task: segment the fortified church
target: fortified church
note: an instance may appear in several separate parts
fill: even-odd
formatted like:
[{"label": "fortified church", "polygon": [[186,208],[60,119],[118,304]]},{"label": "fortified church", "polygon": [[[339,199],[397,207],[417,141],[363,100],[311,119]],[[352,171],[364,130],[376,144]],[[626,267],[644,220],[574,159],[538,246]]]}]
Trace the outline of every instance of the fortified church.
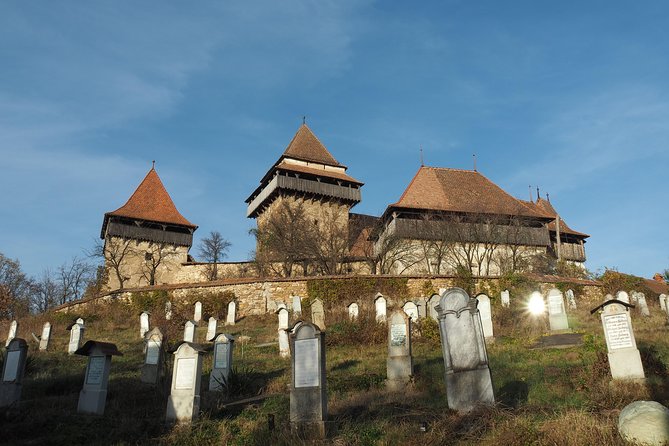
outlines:
[{"label": "fortified church", "polygon": [[[351,209],[361,201],[362,182],[348,175],[347,170],[326,148],[307,125],[303,124],[278,159],[260,180],[260,184],[247,198],[247,217],[256,219],[259,234],[268,229],[283,211],[299,209],[302,215],[319,232],[344,234],[340,274],[451,275],[467,269],[475,276],[494,276],[538,256],[556,259],[582,266],[586,259],[584,244],[589,235],[571,229],[546,198],[527,201],[514,198],[477,171],[421,166],[397,202],[390,204],[380,217],[352,213]],[[127,202],[119,208],[104,215],[100,236],[104,241],[105,266],[108,290],[156,285],[206,282],[208,264],[197,262],[189,253],[197,226],[180,214],[153,166]],[[218,263],[219,279],[260,276],[256,261]],[[309,266],[305,259],[296,258],[303,267],[292,270],[292,276],[322,274],[324,270]],[[281,265],[285,258],[275,247],[266,251],[269,266]],[[271,268],[261,274],[281,275],[282,268]],[[258,237],[257,252],[264,252],[263,239]]]}]

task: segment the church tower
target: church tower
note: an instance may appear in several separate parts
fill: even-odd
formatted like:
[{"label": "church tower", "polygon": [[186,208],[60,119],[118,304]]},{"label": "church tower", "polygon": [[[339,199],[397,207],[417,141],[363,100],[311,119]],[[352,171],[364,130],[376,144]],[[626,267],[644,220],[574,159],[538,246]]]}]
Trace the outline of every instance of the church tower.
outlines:
[{"label": "church tower", "polygon": [[179,213],[153,166],[135,191],[125,204],[116,210],[105,214],[100,236],[104,240],[103,249],[107,279],[107,289],[112,290],[116,289],[170,283],[182,264],[187,261],[189,249],[192,245],[193,233],[197,228]]},{"label": "church tower", "polygon": [[[303,227],[305,236],[312,226],[321,228],[323,232],[341,232],[347,240],[345,249],[348,250],[348,222],[350,209],[361,201],[361,187],[363,183],[346,174],[347,167],[338,162],[315,135],[307,125],[303,123],[283,153],[262,178],[259,186],[247,199],[247,217],[256,219],[259,232],[269,226],[274,218],[289,208],[299,208],[302,216],[300,223],[309,222],[309,227]],[[258,250],[262,248],[260,239],[258,241]]]}]

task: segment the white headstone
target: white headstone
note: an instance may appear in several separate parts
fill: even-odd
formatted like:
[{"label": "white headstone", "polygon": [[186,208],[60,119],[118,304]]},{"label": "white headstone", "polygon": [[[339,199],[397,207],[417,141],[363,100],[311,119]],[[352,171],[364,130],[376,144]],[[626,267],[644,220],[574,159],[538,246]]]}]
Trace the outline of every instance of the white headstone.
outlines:
[{"label": "white headstone", "polygon": [[618,291],[616,294],[616,299],[626,303],[630,303],[630,301],[628,293],[624,291]]},{"label": "white headstone", "polygon": [[302,312],[301,299],[299,296],[292,296],[292,300],[293,312],[298,316],[300,316]]},{"label": "white headstone", "polygon": [[218,335],[214,341],[214,355],[211,374],[210,373],[209,390],[212,391],[222,391],[227,385],[232,365],[234,338],[231,336],[223,333]]},{"label": "white headstone", "polygon": [[278,309],[278,334],[279,350],[280,356],[285,357],[290,356],[290,350],[288,334],[287,330],[289,326],[289,315],[288,310],[284,307]]},{"label": "white headstone", "polygon": [[41,334],[39,346],[39,350],[44,351],[48,350],[49,340],[50,342],[51,324],[47,321],[43,326],[42,334]]},{"label": "white headstone", "polygon": [[573,290],[569,289],[566,292],[567,301],[570,309],[575,310],[577,309],[577,306],[574,293]]},{"label": "white headstone", "polygon": [[490,300],[488,296],[484,294],[479,294],[476,298],[478,302],[478,308],[480,315],[484,336],[486,338],[493,338],[493,329],[491,309],[491,305]]},{"label": "white headstone", "polygon": [[414,302],[409,301],[404,304],[402,308],[403,308],[404,312],[410,317],[413,322],[417,322],[419,314],[418,313],[418,308]]},{"label": "white headstone", "polygon": [[414,302],[416,305],[419,319],[427,317],[427,310],[426,299],[422,297],[419,297],[414,300]]},{"label": "white headstone", "polygon": [[8,347],[11,341],[17,336],[18,328],[18,322],[15,320],[13,320],[10,325],[8,336],[6,342],[6,347]]},{"label": "white headstone", "polygon": [[388,347],[387,370],[387,387],[391,390],[402,390],[410,380],[413,373],[413,364],[411,340],[411,318],[403,311],[397,310],[392,312],[389,318],[388,331]]},{"label": "white headstone", "polygon": [[160,378],[163,365],[163,351],[162,347],[163,343],[163,333],[156,327],[145,335],[146,350],[145,360],[141,372],[141,382],[152,384],[157,384]]},{"label": "white headstone", "polygon": [[208,325],[207,329],[206,338],[207,341],[212,341],[216,335],[217,327],[217,319],[213,317],[210,317],[208,321]]},{"label": "white headstone", "polygon": [[659,296],[659,300],[660,306],[662,311],[667,312],[667,296],[664,294],[660,294]]},{"label": "white headstone", "polygon": [[510,305],[510,295],[508,290],[503,290],[501,293],[501,303],[503,307],[509,307]]},{"label": "white headstone", "polygon": [[628,310],[623,305],[615,303],[605,304],[604,309],[601,315],[601,319],[604,330],[608,351],[608,356],[610,368],[613,379],[643,379],[645,376],[639,352],[637,348],[631,320]]},{"label": "white headstone", "polygon": [[27,354],[28,346],[25,340],[19,338],[15,338],[8,344],[5,358],[2,369],[2,373],[0,383],[0,407],[16,406],[20,401]]},{"label": "white headstone", "polygon": [[381,323],[386,321],[387,309],[387,302],[384,296],[380,295],[375,299],[375,321]]},{"label": "white headstone", "polygon": [[438,313],[436,309],[437,305],[439,304],[440,296],[441,295],[435,294],[429,298],[427,303],[429,316],[435,320],[435,322],[438,318]]},{"label": "white headstone", "polygon": [[619,415],[618,422],[618,431],[626,444],[631,444],[649,446],[659,446],[669,444],[669,409],[655,401],[636,401],[629,404],[623,408]]},{"label": "white headstone", "polygon": [[200,393],[202,369],[202,354],[205,352],[189,342],[183,342],[174,353],[174,363],[173,368],[170,394],[168,399],[166,413],[166,420],[169,422],[189,423],[199,415],[200,403]]},{"label": "white headstone", "polygon": [[76,321],[76,323],[82,326],[86,326],[85,325],[83,318],[78,318]]},{"label": "white headstone", "polygon": [[149,325],[149,313],[143,311],[140,315],[140,337],[143,339],[146,333],[150,330]]},{"label": "white headstone", "polygon": [[199,301],[194,304],[194,316],[193,321],[197,323],[199,323],[202,319],[202,303]]},{"label": "white headstone", "polygon": [[349,304],[348,309],[349,320],[350,319],[355,321],[358,317],[359,313],[359,309],[358,304],[354,302],[354,303]]},{"label": "white headstone", "polygon": [[638,292],[640,293],[636,293],[637,298],[637,302],[640,311],[643,316],[648,317],[650,316],[650,314],[646,299],[644,293]]},{"label": "white headstone", "polygon": [[169,301],[168,300],[165,304],[165,319],[167,320],[171,320],[172,316],[172,303]]},{"label": "white headstone", "polygon": [[68,346],[68,353],[73,354],[80,348],[82,339],[83,339],[84,328],[83,324],[76,323],[70,327],[70,338]]},{"label": "white headstone", "polygon": [[183,338],[184,342],[188,342],[193,343],[195,338],[195,322],[190,320],[185,323],[184,330],[184,336]]},{"label": "white headstone", "polygon": [[491,405],[495,403],[492,384],[480,315],[475,299],[470,298],[465,291],[459,288],[451,288],[443,294],[437,307],[441,338],[442,354],[444,359],[447,396],[448,405],[451,409],[463,412],[469,412],[477,406],[482,404]]},{"label": "white headstone", "polygon": [[613,295],[609,294],[606,294],[604,298],[604,302],[609,301],[607,300],[612,300],[614,299]]},{"label": "white headstone", "polygon": [[548,292],[548,310],[550,327],[551,331],[557,331],[569,329],[568,321],[564,303],[564,299],[562,294],[558,289],[554,288]]},{"label": "white headstone", "polygon": [[235,325],[236,319],[236,303],[235,301],[231,301],[228,305],[225,325]]},{"label": "white headstone", "polygon": [[89,357],[83,386],[80,392],[77,411],[80,413],[86,413],[98,415],[103,415],[105,408],[109,376],[111,365],[111,357],[114,355],[122,355],[114,344],[104,342],[88,341],[84,346],[77,350],[76,354]]},{"label": "white headstone", "polygon": [[315,299],[311,304],[312,323],[316,325],[320,330],[325,330],[326,326],[325,325],[325,320],[324,307],[322,301],[319,299]]}]

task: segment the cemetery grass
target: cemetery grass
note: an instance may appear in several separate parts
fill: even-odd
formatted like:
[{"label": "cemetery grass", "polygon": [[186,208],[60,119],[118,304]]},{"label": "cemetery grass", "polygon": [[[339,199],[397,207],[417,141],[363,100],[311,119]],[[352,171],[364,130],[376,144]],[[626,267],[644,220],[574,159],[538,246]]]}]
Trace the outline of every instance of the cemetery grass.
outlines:
[{"label": "cemetery grass", "polygon": [[[651,307],[651,318],[633,317],[635,333],[648,379],[646,384],[622,383],[611,384],[600,320],[583,309],[570,314],[570,326],[583,335],[583,344],[565,349],[532,349],[546,330],[546,323],[496,309],[495,342],[487,345],[497,404],[463,416],[447,409],[440,342],[429,323],[415,324],[413,348],[415,375],[407,391],[390,393],[385,390],[386,347],[384,330],[364,313],[355,324],[338,315],[328,314],[327,361],[329,416],[335,431],[328,439],[318,443],[292,435],[289,423],[290,360],[278,357],[275,315],[243,318],[237,325],[221,329],[238,337],[234,352],[234,370],[227,393],[215,394],[206,393],[212,354],[205,357],[201,417],[189,426],[165,426],[164,420],[170,375],[157,387],[139,382],[139,373],[143,358],[143,347],[139,335],[139,318],[130,310],[118,305],[86,315],[85,339],[114,342],[125,355],[113,358],[105,415],[99,418],[75,413],[87,358],[65,354],[68,334],[65,328],[73,316],[48,315],[21,322],[19,334],[30,343],[29,357],[20,408],[0,413],[0,443],[9,445],[86,444],[124,445],[145,444],[165,445],[172,444],[286,445],[305,444],[351,445],[623,445],[616,428],[618,414],[625,405],[636,400],[653,400],[669,405],[668,375],[669,355],[668,327],[658,308]],[[47,317],[53,323],[49,352],[39,352],[29,333],[38,333]],[[152,326],[158,323],[171,341],[180,339],[183,321],[152,321]],[[198,339],[203,342],[207,324],[197,329]],[[268,417],[274,417],[274,429],[269,428]]]}]

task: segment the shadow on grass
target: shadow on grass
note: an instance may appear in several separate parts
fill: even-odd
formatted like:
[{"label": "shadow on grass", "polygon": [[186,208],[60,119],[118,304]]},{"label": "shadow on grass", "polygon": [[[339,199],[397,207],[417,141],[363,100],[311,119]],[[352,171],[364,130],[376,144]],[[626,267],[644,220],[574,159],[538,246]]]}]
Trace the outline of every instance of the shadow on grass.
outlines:
[{"label": "shadow on grass", "polygon": [[647,379],[646,384],[654,401],[666,402],[669,398],[669,379],[667,366],[661,357],[661,355],[656,346],[652,345],[638,345],[645,374]]},{"label": "shadow on grass", "polygon": [[500,404],[506,407],[516,408],[527,402],[529,393],[529,387],[526,382],[515,380],[517,381],[511,381],[500,388],[497,397]]},{"label": "shadow on grass", "polygon": [[359,364],[360,364],[361,361],[357,360],[346,360],[336,365],[331,368],[332,371],[343,370],[349,369]]}]

